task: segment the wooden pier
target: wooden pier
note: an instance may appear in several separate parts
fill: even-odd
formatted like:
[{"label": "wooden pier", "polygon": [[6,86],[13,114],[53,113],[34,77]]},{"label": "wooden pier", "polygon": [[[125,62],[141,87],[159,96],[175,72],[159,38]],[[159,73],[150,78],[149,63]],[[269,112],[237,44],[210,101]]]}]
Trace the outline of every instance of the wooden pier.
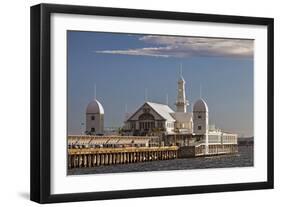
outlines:
[{"label": "wooden pier", "polygon": [[159,146],[159,138],[155,137],[139,136],[68,136],[68,169],[79,168],[88,168],[105,165],[128,164],[126,163],[146,162],[160,160],[167,160],[179,158],[189,158],[201,156],[213,156],[225,154],[232,154],[238,152],[238,145],[235,143],[209,143],[208,148],[208,153],[206,153],[205,144],[204,142],[198,143],[198,142],[191,145],[183,146]]},{"label": "wooden pier", "polygon": [[178,158],[178,146],[164,146],[162,147],[137,147],[115,148],[74,148],[68,149],[68,168],[70,169],[74,168],[93,167],[103,165],[107,165],[122,164],[140,162],[145,162],[157,160],[163,160],[174,159]]}]

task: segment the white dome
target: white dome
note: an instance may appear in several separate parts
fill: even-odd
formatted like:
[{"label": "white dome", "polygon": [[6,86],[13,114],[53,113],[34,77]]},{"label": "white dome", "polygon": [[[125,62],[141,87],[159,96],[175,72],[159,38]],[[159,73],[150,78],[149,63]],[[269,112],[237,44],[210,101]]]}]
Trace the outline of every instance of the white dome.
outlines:
[{"label": "white dome", "polygon": [[99,114],[104,114],[104,110],[103,107],[100,102],[95,99],[96,100],[91,101],[88,105],[86,111],[87,115],[88,113]]},{"label": "white dome", "polygon": [[208,107],[206,103],[203,99],[199,99],[194,105],[193,110],[195,112],[208,112]]}]

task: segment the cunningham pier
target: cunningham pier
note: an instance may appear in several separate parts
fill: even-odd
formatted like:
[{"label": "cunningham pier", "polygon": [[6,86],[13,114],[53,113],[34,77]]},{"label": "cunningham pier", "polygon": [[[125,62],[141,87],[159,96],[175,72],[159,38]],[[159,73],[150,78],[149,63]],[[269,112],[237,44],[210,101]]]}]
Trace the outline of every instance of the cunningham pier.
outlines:
[{"label": "cunningham pier", "polygon": [[185,94],[185,81],[181,73],[177,83],[177,98],[175,102],[175,111],[167,104],[158,103],[146,101],[132,113],[127,114],[123,126],[113,133],[104,130],[104,117],[105,111],[102,105],[96,98],[87,105],[86,110],[86,127],[84,135],[69,135],[67,139],[68,151],[68,168],[95,167],[95,166],[121,164],[140,162],[147,162],[157,160],[161,160],[196,157],[201,156],[212,156],[224,154],[232,154],[238,152],[237,134],[226,132],[209,124],[209,109],[205,100],[200,97],[189,110],[190,103]]},{"label": "cunningham pier", "polygon": [[[194,143],[188,146],[178,146],[174,145],[168,146],[161,146],[159,137],[139,136],[97,136],[88,135],[84,136],[68,136],[68,169],[77,168],[94,167],[102,165],[106,165],[123,164],[141,162],[146,162],[158,160],[165,160],[181,158],[188,158],[202,156],[206,156],[206,149],[204,143],[194,145]],[[238,151],[238,144],[228,143],[223,144],[219,143],[213,143],[208,146],[208,156],[237,153]]]}]

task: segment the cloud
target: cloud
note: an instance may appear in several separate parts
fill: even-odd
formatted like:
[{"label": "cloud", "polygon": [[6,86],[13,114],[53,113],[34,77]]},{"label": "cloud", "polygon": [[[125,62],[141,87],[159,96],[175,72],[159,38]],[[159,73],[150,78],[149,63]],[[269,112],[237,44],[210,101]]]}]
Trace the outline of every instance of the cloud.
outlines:
[{"label": "cloud", "polygon": [[119,50],[112,50],[96,51],[97,53],[112,54],[130,55],[143,56],[163,57],[169,57],[169,55],[165,53],[171,49],[168,47],[160,47],[154,48],[150,47],[152,48],[141,48],[137,49]]},{"label": "cloud", "polygon": [[171,57],[181,58],[192,57],[232,57],[241,57],[248,58],[253,57],[253,40],[239,39],[229,39],[215,38],[193,37],[186,37],[164,36],[146,35],[148,36],[142,36],[137,40],[153,45],[153,47],[136,48],[132,48],[123,50],[110,50],[96,51],[97,53],[110,54],[130,55],[139,56],[143,56],[162,57],[166,58]]}]

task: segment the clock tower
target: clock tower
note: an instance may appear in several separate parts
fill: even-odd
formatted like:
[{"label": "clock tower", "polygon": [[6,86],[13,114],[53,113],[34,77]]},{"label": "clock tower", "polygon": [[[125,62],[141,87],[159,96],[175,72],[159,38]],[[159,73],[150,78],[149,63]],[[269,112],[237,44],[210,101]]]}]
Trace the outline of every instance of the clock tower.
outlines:
[{"label": "clock tower", "polygon": [[182,112],[186,113],[187,109],[188,104],[189,106],[188,100],[186,100],[185,91],[185,81],[182,75],[182,68],[180,71],[180,77],[178,81],[178,85],[177,98],[176,104],[175,104],[177,108],[177,112]]}]

